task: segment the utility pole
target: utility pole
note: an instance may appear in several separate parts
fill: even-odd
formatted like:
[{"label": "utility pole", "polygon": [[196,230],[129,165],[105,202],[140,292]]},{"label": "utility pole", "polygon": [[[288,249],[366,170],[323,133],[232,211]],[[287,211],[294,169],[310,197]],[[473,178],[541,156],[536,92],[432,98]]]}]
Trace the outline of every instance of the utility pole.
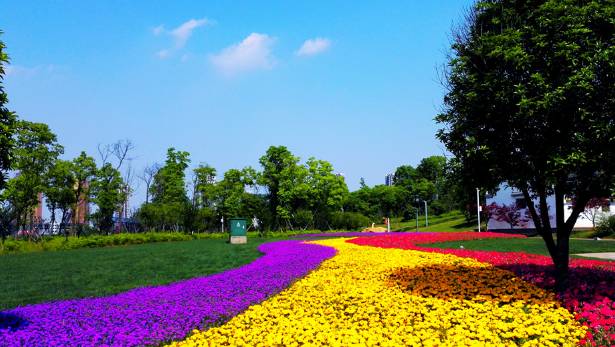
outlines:
[{"label": "utility pole", "polygon": [[480,214],[481,210],[480,201],[480,192],[479,188],[476,188],[477,208],[478,229],[478,232],[481,232],[481,223]]},{"label": "utility pole", "polygon": [[428,201],[424,200],[425,210],[425,225],[427,228],[428,224],[428,211],[427,202]]}]

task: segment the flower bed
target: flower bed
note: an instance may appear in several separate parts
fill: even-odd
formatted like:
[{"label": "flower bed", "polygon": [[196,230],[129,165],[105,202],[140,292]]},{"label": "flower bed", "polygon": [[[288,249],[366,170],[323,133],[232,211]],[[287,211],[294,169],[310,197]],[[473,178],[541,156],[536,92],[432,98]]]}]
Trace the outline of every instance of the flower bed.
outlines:
[{"label": "flower bed", "polygon": [[[615,345],[615,262],[579,259],[571,259],[570,266],[570,281],[568,289],[558,297],[569,311],[576,312],[576,318],[590,329],[585,340],[581,341],[581,345],[602,346],[608,346]],[[552,262],[549,257],[521,252],[500,252],[457,249],[442,249],[430,247],[423,244],[459,240],[500,237],[519,237],[511,234],[481,233],[467,232],[469,233],[436,233],[429,235],[408,235],[393,238],[386,236],[367,238],[359,238],[348,241],[355,244],[372,246],[384,248],[399,248],[451,254],[475,259],[513,272],[520,277],[543,288],[550,289],[554,288],[554,276]]]},{"label": "flower bed", "polygon": [[[587,330],[577,322],[569,311],[561,307],[554,294],[517,278],[512,273],[472,259],[437,253],[358,246],[341,239],[328,239],[314,242],[323,245],[333,246],[339,251],[336,256],[324,262],[319,268],[280,293],[259,304],[252,306],[223,325],[202,331],[195,330],[186,340],[172,343],[172,347],[187,346],[220,346],[224,345],[269,346],[283,345],[344,346],[354,345],[409,346],[421,345],[425,346],[512,345],[574,346]],[[398,236],[387,236],[393,240]]]},{"label": "flower bed", "polygon": [[334,248],[292,241],[280,241],[261,245],[258,250],[266,254],[250,264],[218,274],[184,281],[164,286],[140,288],[109,297],[59,301],[22,307],[0,313],[0,346],[129,346],[158,345],[166,341],[184,338],[192,329],[205,327],[226,321],[251,305],[262,301],[285,288],[295,280],[317,267],[321,262],[335,254]]}]

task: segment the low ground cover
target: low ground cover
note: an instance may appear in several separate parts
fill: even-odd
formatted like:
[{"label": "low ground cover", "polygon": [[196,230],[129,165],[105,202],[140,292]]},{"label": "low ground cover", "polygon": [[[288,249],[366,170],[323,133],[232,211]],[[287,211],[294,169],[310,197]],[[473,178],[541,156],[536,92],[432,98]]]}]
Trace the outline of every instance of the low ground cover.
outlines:
[{"label": "low ground cover", "polygon": [[[575,318],[589,328],[589,334],[581,341],[581,345],[596,346],[610,346],[615,344],[615,262],[581,259],[572,259],[568,290],[558,295],[559,299],[569,311],[576,313]],[[547,256],[522,252],[501,252],[478,250],[436,248],[438,242],[454,241],[456,237],[462,240],[470,240],[482,238],[495,238],[503,234],[489,233],[439,233],[435,234],[403,235],[396,237],[386,236],[367,238],[359,238],[349,241],[356,244],[385,248],[406,249],[457,255],[461,257],[472,258],[512,272],[521,278],[542,288],[549,290],[554,288],[554,275],[551,259]],[[510,243],[519,241],[514,235],[505,235]]]},{"label": "low ground cover", "polygon": [[38,252],[0,256],[0,293],[0,309],[8,309],[16,306],[54,300],[108,295],[117,293],[138,287],[164,284],[219,272],[246,264],[262,255],[257,248],[260,244],[273,240],[253,238],[248,244],[229,246],[224,239],[212,239],[156,243],[91,249],[85,248],[73,250],[52,252]]},{"label": "low ground cover", "polygon": [[179,282],[164,286],[139,288],[117,295],[99,298],[61,301],[21,307],[0,314],[0,346],[131,346],[158,345],[165,341],[182,338],[193,329],[205,327],[225,321],[254,304],[287,287],[291,282],[317,267],[323,260],[336,254],[333,248],[318,245],[306,244],[296,241],[281,241],[260,245],[259,250],[266,254],[250,264],[214,275]]},{"label": "low ground cover", "polygon": [[338,255],[324,262],[319,268],[284,291],[260,304],[254,305],[225,324],[205,331],[194,331],[192,336],[170,346],[210,346],[233,345],[266,346],[285,345],[330,346],[368,345],[395,346],[460,346],[477,344],[486,345],[517,345],[573,346],[585,335],[585,330],[569,311],[560,306],[554,294],[519,279],[509,272],[472,259],[445,254],[406,250],[356,246],[339,238],[315,242],[337,248]]},{"label": "low ground cover", "polygon": [[[107,235],[92,235],[79,237],[71,236],[67,239],[63,236],[42,237],[44,238],[35,241],[24,239],[19,239],[9,238],[0,244],[0,256],[12,254],[37,252],[46,251],[60,251],[87,248],[98,248],[130,245],[163,242],[198,240],[211,240],[228,239],[229,235],[228,232],[196,233],[170,232],[145,232],[143,233],[122,233]],[[247,234],[250,239],[258,239],[265,238],[272,239],[287,238],[299,235],[318,233],[336,233],[336,230],[323,231],[317,230],[293,230],[289,231],[267,231],[259,232],[250,230]]]}]

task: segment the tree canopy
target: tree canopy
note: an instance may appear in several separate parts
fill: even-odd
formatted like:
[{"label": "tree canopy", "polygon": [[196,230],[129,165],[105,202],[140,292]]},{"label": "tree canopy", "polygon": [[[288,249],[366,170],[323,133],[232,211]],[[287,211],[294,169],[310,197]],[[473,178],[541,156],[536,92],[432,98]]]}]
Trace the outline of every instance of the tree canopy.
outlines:
[{"label": "tree canopy", "polygon": [[[611,0],[556,0],[527,2],[526,1],[477,1],[468,14],[466,23],[455,33],[446,76],[447,93],[444,99],[444,111],[435,118],[445,127],[437,135],[464,166],[465,177],[473,181],[476,186],[492,189],[504,181],[523,192],[538,232],[542,235],[560,275],[560,283],[564,283],[568,265],[568,238],[578,216],[592,197],[609,195],[615,176],[615,87],[615,2]],[[546,198],[554,193],[556,201],[557,243],[553,241]],[[564,195],[574,196],[578,203],[568,219],[564,220]],[[532,200],[535,196],[540,202],[537,211]]]}]

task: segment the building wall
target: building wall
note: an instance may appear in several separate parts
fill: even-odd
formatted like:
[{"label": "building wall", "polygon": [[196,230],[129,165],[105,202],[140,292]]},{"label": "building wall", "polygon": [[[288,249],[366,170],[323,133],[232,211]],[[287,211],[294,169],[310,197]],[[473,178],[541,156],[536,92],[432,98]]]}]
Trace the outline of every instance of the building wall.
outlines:
[{"label": "building wall", "polygon": [[[486,202],[487,206],[491,205],[493,203],[500,205],[509,205],[515,203],[517,199],[523,199],[522,193],[513,188],[509,187],[505,184],[501,184],[499,189],[495,194],[487,196]],[[487,226],[489,230],[511,230],[509,223],[497,221],[494,218],[490,218]],[[555,214],[555,200],[554,196],[548,196],[547,201],[549,208],[549,216],[552,227],[556,227]],[[582,214],[581,214],[577,220],[574,228],[592,228],[592,221]],[[512,228],[516,230],[533,229],[536,228],[532,220],[528,215],[527,221],[518,226]],[[565,203],[564,209],[565,215],[565,220],[569,217],[572,211],[570,203]],[[608,212],[600,213],[603,215],[615,215],[615,203],[612,201]],[[522,216],[526,215],[527,208],[520,210]],[[534,199],[534,204],[538,205],[538,199]],[[597,217],[596,222],[600,219]]]}]

